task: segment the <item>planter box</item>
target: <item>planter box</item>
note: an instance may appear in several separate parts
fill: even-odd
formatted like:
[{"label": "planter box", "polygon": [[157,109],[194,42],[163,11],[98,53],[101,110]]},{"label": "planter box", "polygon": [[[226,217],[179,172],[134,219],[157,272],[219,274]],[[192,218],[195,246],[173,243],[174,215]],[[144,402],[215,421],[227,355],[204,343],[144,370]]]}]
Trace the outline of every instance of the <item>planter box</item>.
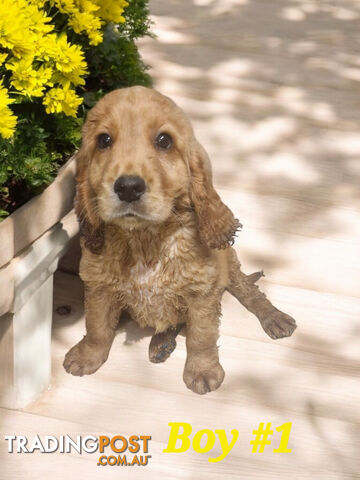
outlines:
[{"label": "planter box", "polygon": [[0,366],[0,406],[15,408],[23,407],[35,398],[49,384],[51,369],[51,336],[53,289],[53,274],[61,257],[65,253],[70,241],[79,232],[75,215],[72,209],[75,189],[75,159],[71,158],[60,170],[54,182],[40,195],[34,198],[15,212],[0,224]]}]

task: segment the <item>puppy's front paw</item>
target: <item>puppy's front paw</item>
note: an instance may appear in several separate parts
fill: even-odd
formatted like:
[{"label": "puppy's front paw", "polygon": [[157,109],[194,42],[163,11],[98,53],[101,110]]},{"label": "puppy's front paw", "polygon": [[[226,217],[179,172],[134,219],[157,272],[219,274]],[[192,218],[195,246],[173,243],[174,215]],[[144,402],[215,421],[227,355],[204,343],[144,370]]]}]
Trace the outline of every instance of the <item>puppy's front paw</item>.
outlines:
[{"label": "puppy's front paw", "polygon": [[98,346],[90,345],[85,338],[68,351],[65,357],[63,364],[64,367],[67,372],[73,375],[80,376],[92,374],[99,369],[102,364],[106,361],[109,352]]},{"label": "puppy's front paw", "polygon": [[277,339],[291,336],[297,326],[295,320],[290,316],[276,309],[260,321],[265,332],[273,339]]},{"label": "puppy's front paw", "polygon": [[215,390],[220,387],[224,379],[225,373],[219,362],[214,366],[205,371],[198,370],[185,366],[183,377],[185,383],[187,387],[194,392],[202,395]]}]

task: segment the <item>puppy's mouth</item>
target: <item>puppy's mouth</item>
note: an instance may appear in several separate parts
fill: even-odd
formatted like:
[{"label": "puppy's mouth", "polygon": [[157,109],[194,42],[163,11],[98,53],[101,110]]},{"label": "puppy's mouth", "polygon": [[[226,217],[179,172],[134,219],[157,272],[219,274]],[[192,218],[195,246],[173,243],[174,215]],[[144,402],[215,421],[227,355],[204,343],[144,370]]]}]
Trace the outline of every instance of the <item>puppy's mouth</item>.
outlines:
[{"label": "puppy's mouth", "polygon": [[116,209],[112,216],[113,219],[115,219],[119,222],[126,221],[124,222],[130,221],[132,226],[135,223],[140,223],[145,220],[148,221],[153,221],[152,216],[147,213],[143,205],[134,205],[124,205],[120,208]]},{"label": "puppy's mouth", "polygon": [[120,204],[117,200],[113,208],[113,215],[120,219],[123,218],[141,218],[144,214],[146,210],[146,206],[142,200],[138,200],[131,203],[121,201]]},{"label": "puppy's mouth", "polygon": [[105,222],[112,222],[124,227],[139,227],[145,224],[162,222],[168,217],[168,209],[164,207],[163,203],[152,199],[149,200],[147,193],[137,200],[130,202],[120,201],[117,195],[115,195],[111,187],[109,188],[110,192],[106,192],[106,195],[99,196],[99,203],[101,215]]},{"label": "puppy's mouth", "polygon": [[140,219],[145,217],[144,213],[142,210],[144,209],[136,209],[132,207],[130,209],[129,207],[127,208],[119,211],[117,216],[118,216],[119,219],[124,218],[129,218]]}]

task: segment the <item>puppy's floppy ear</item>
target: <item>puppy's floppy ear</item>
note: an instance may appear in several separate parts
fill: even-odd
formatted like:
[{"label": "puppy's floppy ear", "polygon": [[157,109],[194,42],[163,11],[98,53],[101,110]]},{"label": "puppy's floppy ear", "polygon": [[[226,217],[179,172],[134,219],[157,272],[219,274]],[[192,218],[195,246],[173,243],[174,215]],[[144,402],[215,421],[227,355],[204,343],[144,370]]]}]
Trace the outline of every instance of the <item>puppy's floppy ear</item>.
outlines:
[{"label": "puppy's floppy ear", "polygon": [[75,205],[75,211],[79,222],[80,236],[84,238],[85,242],[85,247],[95,254],[99,254],[102,250],[104,243],[104,224],[97,213],[96,196],[89,182],[88,175],[89,154],[84,143],[76,156],[77,167]]},{"label": "puppy's floppy ear", "polygon": [[190,172],[190,196],[198,221],[198,228],[201,242],[211,248],[226,248],[234,243],[234,238],[236,233],[242,226],[240,222],[236,219],[231,211],[221,200],[212,183],[212,174],[210,161],[207,154],[201,145],[194,139],[188,151],[188,161]]}]

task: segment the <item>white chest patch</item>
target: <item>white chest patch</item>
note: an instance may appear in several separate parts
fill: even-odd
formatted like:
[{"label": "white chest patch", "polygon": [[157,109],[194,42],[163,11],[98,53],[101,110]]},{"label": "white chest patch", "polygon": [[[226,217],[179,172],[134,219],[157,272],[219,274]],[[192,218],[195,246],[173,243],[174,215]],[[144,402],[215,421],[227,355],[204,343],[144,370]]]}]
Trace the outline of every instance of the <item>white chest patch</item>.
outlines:
[{"label": "white chest patch", "polygon": [[127,285],[128,285],[127,291],[138,296],[140,301],[149,301],[153,296],[161,293],[163,285],[162,268],[162,264],[160,261],[151,267],[140,262],[139,262],[130,269],[130,274]]},{"label": "white chest patch", "polygon": [[132,267],[130,271],[130,281],[139,285],[140,286],[149,285],[153,285],[156,281],[161,271],[161,262],[159,262],[155,265],[151,267],[147,266],[140,262]]}]

